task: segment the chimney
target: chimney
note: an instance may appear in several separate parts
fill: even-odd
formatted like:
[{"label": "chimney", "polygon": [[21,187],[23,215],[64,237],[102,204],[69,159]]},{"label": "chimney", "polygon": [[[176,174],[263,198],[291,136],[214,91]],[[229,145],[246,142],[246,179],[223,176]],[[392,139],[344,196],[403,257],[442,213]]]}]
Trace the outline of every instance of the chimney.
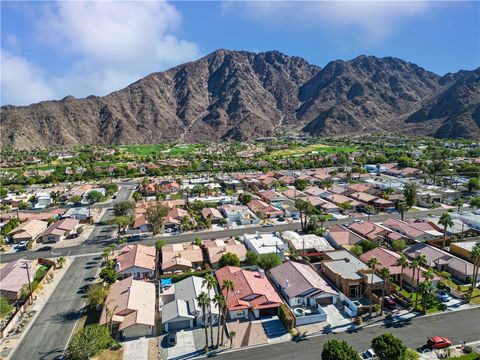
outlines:
[{"label": "chimney", "polygon": [[287,279],[285,279],[285,282],[284,289],[287,289],[289,286],[289,280]]},{"label": "chimney", "polygon": [[259,269],[258,274],[259,272],[259,278],[263,279],[264,277],[265,279],[265,271],[263,269]]}]

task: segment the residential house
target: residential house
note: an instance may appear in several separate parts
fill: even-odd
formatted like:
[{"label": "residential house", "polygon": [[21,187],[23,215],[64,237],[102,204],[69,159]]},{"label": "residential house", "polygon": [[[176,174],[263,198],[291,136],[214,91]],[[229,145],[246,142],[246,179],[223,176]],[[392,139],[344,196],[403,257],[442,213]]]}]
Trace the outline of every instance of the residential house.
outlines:
[{"label": "residential house", "polygon": [[283,190],[283,195],[290,199],[295,200],[299,198],[303,198],[307,196],[307,194],[301,191],[294,189],[289,189],[284,191]]},{"label": "residential house", "polygon": [[263,214],[267,219],[272,218],[282,217],[284,214],[284,212],[277,208],[260,200],[256,199],[251,200],[247,205],[250,210],[254,213],[258,215],[259,214]]},{"label": "residential house", "polygon": [[[196,276],[190,276],[174,284],[168,289],[160,294],[160,303],[162,315],[162,323],[166,331],[176,331],[204,325],[204,316],[202,307],[199,305],[197,299],[200,293],[204,292],[213,300],[215,296],[215,289],[208,290],[207,286],[203,284],[204,279]],[[211,307],[211,313],[213,317],[212,323],[215,324],[218,320],[219,310],[216,304],[212,301]],[[210,315],[209,308],[206,309],[207,324],[208,326]]]},{"label": "residential house", "polygon": [[418,242],[404,250],[404,252],[409,258],[413,259],[418,255],[425,255],[427,261],[426,266],[433,268],[438,271],[445,271],[449,273],[457,279],[464,282],[468,282],[471,278],[473,274],[473,264],[465,260],[461,259],[442,250],[425,243]]},{"label": "residential house", "polygon": [[383,286],[383,280],[374,274],[372,287],[369,285],[372,277],[371,271],[366,264],[347,251],[343,250],[339,250],[325,253],[325,259],[321,263],[321,271],[339,290],[350,298],[357,300],[363,297],[368,297],[373,289],[374,295],[376,290],[381,290]]},{"label": "residential house", "polygon": [[[114,332],[119,332],[125,339],[135,338],[152,335],[155,324],[155,308],[156,298],[155,284],[148,282],[133,279],[133,277],[129,277],[110,285],[109,291],[100,318],[100,325],[107,325],[112,323]],[[113,311],[113,315],[109,314]]]},{"label": "residential house", "polygon": [[[352,192],[354,193],[350,193],[348,196],[353,199],[366,204],[373,205],[374,201],[377,200],[377,197],[364,192]],[[355,184],[358,185],[360,184]]]},{"label": "residential house", "polygon": [[372,241],[383,242],[391,231],[390,230],[379,225],[375,223],[366,221],[362,221],[360,222],[356,222],[352,223],[349,227],[350,230],[356,233],[362,237]]},{"label": "residential house", "polygon": [[[0,269],[0,296],[5,298],[11,302],[20,298],[22,288],[30,282],[34,280],[35,274],[36,272],[37,260],[18,259],[8,263]],[[28,275],[27,274],[27,267],[29,268]]]},{"label": "residential house", "polygon": [[194,270],[202,267],[204,262],[203,253],[200,247],[191,243],[177,243],[175,244],[167,244],[163,246],[161,250],[162,256],[162,261],[161,268],[164,273],[173,273]]},{"label": "residential house", "polygon": [[356,209],[363,208],[365,204],[340,194],[333,194],[326,197],[326,200],[336,205],[342,207],[344,203],[345,204],[349,204],[349,205],[352,209]]},{"label": "residential house", "polygon": [[90,222],[92,219],[91,210],[87,207],[74,207],[76,208],[71,208],[66,211],[63,215],[62,217],[66,218],[70,218],[79,220],[81,223]]},{"label": "residential house", "polygon": [[409,239],[420,241],[425,241],[430,240],[443,235],[442,233],[437,230],[429,224],[425,222],[407,222],[396,219],[390,218],[381,223],[386,227],[401,234]]},{"label": "residential house", "polygon": [[478,241],[477,239],[476,241],[454,242],[450,243],[450,251],[452,254],[464,259],[468,259],[471,260],[471,252],[473,248]]},{"label": "residential house", "polygon": [[222,256],[228,253],[231,253],[237,255],[240,261],[245,261],[247,249],[241,242],[231,238],[229,239],[225,239],[205,240],[203,243],[209,261],[213,268],[219,267],[217,266]]},{"label": "residential house", "polygon": [[358,235],[349,229],[339,225],[335,224],[329,228],[325,234],[325,238],[337,249],[342,247],[348,249],[364,239],[364,238]]},{"label": "residential house", "polygon": [[[360,259],[366,263],[371,257],[375,257],[379,260],[379,264],[376,269],[378,271],[382,268],[388,268],[393,279],[398,283],[400,283],[400,278],[402,271],[401,266],[398,265],[398,260],[401,255],[391,250],[379,247],[368,251],[360,256]],[[415,271],[415,278],[413,277],[414,275],[413,269],[407,266],[403,270],[403,284],[407,284],[408,286],[412,287],[416,286],[416,279],[420,274],[419,280],[421,282],[425,281],[425,277],[423,276],[423,272],[427,270],[422,267],[419,274]],[[436,275],[432,281],[433,285],[437,285],[441,278]]]},{"label": "residential house", "polygon": [[317,257],[322,255],[326,251],[330,251],[335,250],[328,242],[324,237],[318,236],[314,234],[305,234],[301,235],[297,232],[293,231],[286,231],[281,233],[281,237],[286,241],[290,248],[296,252],[305,256],[313,257]]},{"label": "residential house", "polygon": [[218,209],[209,207],[202,209],[201,213],[204,220],[210,219],[210,220],[212,224],[217,224],[221,223],[224,218]]},{"label": "residential house", "polygon": [[392,201],[381,198],[376,198],[372,203],[372,204],[376,210],[380,212],[384,212],[388,210],[389,209],[394,208],[394,204]]},{"label": "residential house", "polygon": [[75,219],[65,218],[64,219],[57,221],[53,223],[38,237],[37,242],[44,243],[55,243],[64,239],[70,235],[74,234],[79,224],[79,220]]},{"label": "residential house", "polygon": [[258,218],[248,207],[240,205],[232,205],[228,204],[221,207],[220,210],[227,219],[229,224],[246,225],[257,224],[261,221]]},{"label": "residential house", "polygon": [[223,284],[224,280],[232,280],[234,287],[234,291],[227,292],[225,288],[221,289],[226,300],[229,319],[248,319],[251,313],[257,319],[266,316],[271,316],[278,315],[278,308],[283,304],[282,300],[266,277],[263,270],[257,271],[248,271],[238,267],[226,266],[215,272],[216,277],[219,284]]},{"label": "residential house", "polygon": [[275,191],[271,190],[263,190],[258,193],[262,200],[266,202],[277,202],[287,200],[287,198],[283,195]]},{"label": "residential house", "polygon": [[271,278],[274,284],[283,296],[289,306],[292,307],[302,306],[315,308],[322,305],[335,304],[337,301],[338,292],[333,289],[310,265],[292,261],[288,261],[270,270]]},{"label": "residential house", "polygon": [[257,233],[255,234],[244,234],[241,239],[247,248],[252,251],[259,255],[274,253],[278,255],[282,260],[284,257],[284,253],[287,247],[283,241],[280,237],[273,233]]},{"label": "residential house", "polygon": [[34,241],[46,230],[48,225],[47,222],[41,220],[37,220],[28,220],[22,223],[17,227],[9,232],[7,236],[11,241],[17,244],[23,241]]},{"label": "residential house", "polygon": [[148,278],[152,279],[155,277],[156,265],[156,249],[153,247],[146,246],[139,244],[127,245],[122,248],[116,258],[115,270],[117,274],[118,279],[126,278],[131,276],[135,279],[143,279]]}]

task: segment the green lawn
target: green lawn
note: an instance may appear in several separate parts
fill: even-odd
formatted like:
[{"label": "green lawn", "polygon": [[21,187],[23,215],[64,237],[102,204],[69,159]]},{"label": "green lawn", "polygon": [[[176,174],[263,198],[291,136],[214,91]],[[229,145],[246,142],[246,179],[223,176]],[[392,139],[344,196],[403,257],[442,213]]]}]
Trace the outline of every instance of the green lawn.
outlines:
[{"label": "green lawn", "polygon": [[284,149],[275,151],[270,154],[273,157],[280,157],[293,156],[304,155],[312,152],[316,152],[324,154],[339,153],[351,153],[357,150],[357,149],[353,147],[337,146],[328,146],[321,144],[313,144],[311,145],[304,146],[288,149]]},{"label": "green lawn", "polygon": [[469,354],[466,354],[459,357],[451,358],[446,359],[448,360],[480,360],[480,357],[477,355],[473,353]]},{"label": "green lawn", "polygon": [[141,144],[137,145],[130,145],[118,146],[118,148],[123,149],[127,152],[134,155],[141,156],[146,156],[156,154],[162,152],[170,154],[174,156],[178,156],[192,153],[198,148],[202,146],[202,145],[197,144],[175,145],[163,144]]},{"label": "green lawn", "polygon": [[[422,296],[414,292],[411,293],[404,288],[401,292],[404,296],[410,299],[413,306],[415,303],[417,295],[418,297],[418,301],[417,310],[419,311],[423,311],[422,298]],[[427,301],[427,314],[434,313],[434,312],[443,311],[443,304],[439,301],[437,299],[433,299],[429,301]],[[395,285],[398,291],[399,290],[399,286],[395,284]]]}]

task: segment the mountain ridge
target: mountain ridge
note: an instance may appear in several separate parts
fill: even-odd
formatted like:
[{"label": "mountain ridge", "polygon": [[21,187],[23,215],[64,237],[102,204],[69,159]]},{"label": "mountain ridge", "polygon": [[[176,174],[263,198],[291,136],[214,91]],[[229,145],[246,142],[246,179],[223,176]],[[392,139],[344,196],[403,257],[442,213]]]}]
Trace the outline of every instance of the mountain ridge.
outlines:
[{"label": "mountain ridge", "polygon": [[304,58],[284,55],[278,50],[258,53],[220,49],[197,60],[176,66],[163,72],[154,72],[122,89],[103,96],[89,96],[80,100],[72,96],[20,107],[9,105],[1,107],[1,146],[27,149],[57,145],[94,144],[125,144],[167,142],[195,142],[207,140],[249,140],[264,136],[271,136],[289,131],[305,132],[314,135],[358,134],[364,132],[388,131],[442,137],[480,138],[480,115],[479,69],[471,71],[465,70],[440,76],[409,62],[393,57],[358,56],[348,61],[338,60],[330,61],[324,68],[308,63]]}]

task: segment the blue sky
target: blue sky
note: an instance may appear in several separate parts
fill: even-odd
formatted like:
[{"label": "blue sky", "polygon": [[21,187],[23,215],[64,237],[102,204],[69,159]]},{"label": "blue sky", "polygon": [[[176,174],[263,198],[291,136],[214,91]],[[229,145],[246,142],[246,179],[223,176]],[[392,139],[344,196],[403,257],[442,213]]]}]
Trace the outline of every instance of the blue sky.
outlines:
[{"label": "blue sky", "polygon": [[123,87],[152,72],[161,71],[184,62],[194,60],[219,48],[255,51],[279,50],[289,55],[302,56],[312,63],[322,66],[335,59],[349,60],[361,54],[398,57],[415,63],[440,75],[462,69],[474,69],[480,65],[480,2],[414,1],[366,1],[357,0],[332,2],[274,1],[228,2],[224,1],[196,2],[181,1],[175,2],[156,1],[142,2],[1,2],[1,104],[23,105],[49,99],[60,99],[68,95],[83,97],[93,94],[102,95]]}]

